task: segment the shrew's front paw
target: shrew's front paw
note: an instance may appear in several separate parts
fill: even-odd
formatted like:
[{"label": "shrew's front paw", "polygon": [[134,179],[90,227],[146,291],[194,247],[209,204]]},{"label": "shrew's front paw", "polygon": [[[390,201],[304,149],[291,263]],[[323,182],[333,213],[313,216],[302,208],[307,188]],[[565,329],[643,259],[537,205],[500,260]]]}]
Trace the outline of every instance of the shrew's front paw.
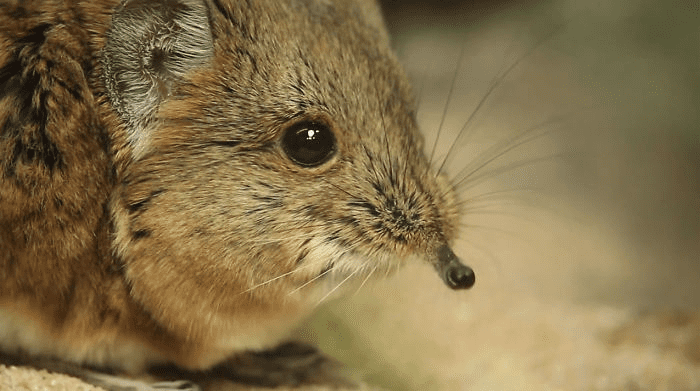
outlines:
[{"label": "shrew's front paw", "polygon": [[214,369],[217,375],[224,377],[236,382],[267,387],[311,385],[326,385],[353,388],[355,383],[342,376],[342,364],[325,355],[314,347],[299,342],[290,342],[281,345],[271,350],[259,352],[248,352],[230,359],[224,364]]},{"label": "shrew's front paw", "polygon": [[205,372],[185,373],[173,368],[153,368],[151,373],[162,379],[178,379],[187,378],[200,385],[203,390],[238,390],[242,386],[273,388],[281,387],[285,389],[292,388],[306,389],[304,386],[318,385],[335,389],[354,389],[358,387],[354,382],[345,377],[342,372],[343,366],[337,361],[325,355],[316,348],[306,344],[297,342],[288,342],[270,350],[246,352],[235,356],[221,364]]}]

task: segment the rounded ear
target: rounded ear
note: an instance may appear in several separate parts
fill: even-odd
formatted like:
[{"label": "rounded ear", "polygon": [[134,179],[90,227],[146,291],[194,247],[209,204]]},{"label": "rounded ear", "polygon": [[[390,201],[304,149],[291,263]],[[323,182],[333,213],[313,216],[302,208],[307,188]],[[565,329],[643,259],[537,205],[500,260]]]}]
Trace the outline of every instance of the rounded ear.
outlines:
[{"label": "rounded ear", "polygon": [[161,103],[168,98],[177,82],[189,71],[208,62],[213,55],[213,46],[208,9],[203,0],[126,0],[115,10],[102,55],[105,84],[111,103],[127,126],[127,139],[137,155],[145,149],[148,138],[148,126]]}]

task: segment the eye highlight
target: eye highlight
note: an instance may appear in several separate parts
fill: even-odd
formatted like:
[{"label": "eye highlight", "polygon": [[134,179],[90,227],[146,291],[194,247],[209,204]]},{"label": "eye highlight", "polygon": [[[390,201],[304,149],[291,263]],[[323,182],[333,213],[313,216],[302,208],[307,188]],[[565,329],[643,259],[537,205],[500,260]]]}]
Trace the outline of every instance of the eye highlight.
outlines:
[{"label": "eye highlight", "polygon": [[332,131],[325,125],[321,123],[307,121],[294,124],[285,131],[281,141],[283,149],[289,158],[295,163],[304,167],[314,167],[322,164],[330,159],[336,151],[336,141]]}]

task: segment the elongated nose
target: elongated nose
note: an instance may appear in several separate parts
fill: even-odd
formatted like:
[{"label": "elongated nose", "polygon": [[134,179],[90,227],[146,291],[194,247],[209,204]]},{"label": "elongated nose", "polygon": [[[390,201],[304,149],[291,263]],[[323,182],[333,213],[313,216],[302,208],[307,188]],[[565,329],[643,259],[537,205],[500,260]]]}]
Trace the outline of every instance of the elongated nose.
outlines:
[{"label": "elongated nose", "polygon": [[463,264],[450,248],[448,245],[443,245],[438,248],[435,260],[433,264],[435,267],[438,273],[448,287],[454,290],[471,288],[475,282],[475,273],[471,268]]}]

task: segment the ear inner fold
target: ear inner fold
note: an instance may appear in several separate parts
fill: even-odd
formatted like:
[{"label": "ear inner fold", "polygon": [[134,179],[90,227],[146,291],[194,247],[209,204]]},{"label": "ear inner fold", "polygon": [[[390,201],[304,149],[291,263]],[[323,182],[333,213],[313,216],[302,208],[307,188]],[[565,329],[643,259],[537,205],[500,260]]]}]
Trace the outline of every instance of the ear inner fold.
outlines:
[{"label": "ear inner fold", "polygon": [[127,126],[127,139],[136,153],[145,150],[149,141],[148,127],[161,103],[168,98],[177,83],[191,70],[207,63],[213,55],[213,44],[209,20],[209,11],[202,0],[131,0],[124,3],[115,11],[102,56],[105,82],[111,103]]}]

